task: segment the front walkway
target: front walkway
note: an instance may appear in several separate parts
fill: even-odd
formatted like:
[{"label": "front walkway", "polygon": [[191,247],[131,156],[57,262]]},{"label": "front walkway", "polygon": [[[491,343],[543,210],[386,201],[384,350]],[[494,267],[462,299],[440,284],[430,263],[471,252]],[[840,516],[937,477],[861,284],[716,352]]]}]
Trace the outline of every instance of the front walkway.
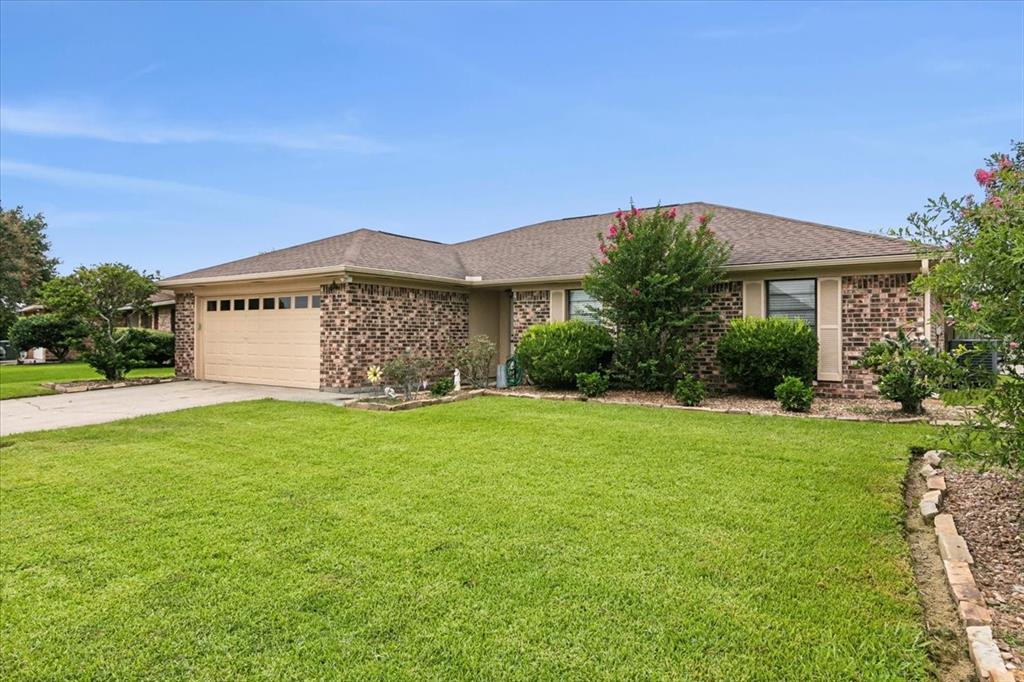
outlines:
[{"label": "front walkway", "polygon": [[313,390],[243,384],[200,381],[183,381],[170,383],[5,400],[0,401],[0,436],[26,432],[47,430],[108,422],[120,419],[214,404],[271,398],[280,400],[335,403],[339,404],[355,396]]}]

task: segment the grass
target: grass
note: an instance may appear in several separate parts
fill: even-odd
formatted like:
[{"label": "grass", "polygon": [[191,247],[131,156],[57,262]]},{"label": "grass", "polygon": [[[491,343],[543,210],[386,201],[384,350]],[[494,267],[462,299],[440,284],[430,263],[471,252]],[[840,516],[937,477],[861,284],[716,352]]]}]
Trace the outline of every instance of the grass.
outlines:
[{"label": "grass", "polygon": [[[42,386],[40,382],[58,382],[97,379],[103,379],[101,375],[81,361],[55,364],[0,365],[0,400],[51,394],[55,392]],[[134,369],[127,375],[131,378],[158,376],[174,376],[174,367]]]},{"label": "grass", "polygon": [[16,436],[0,442],[0,487],[3,515],[0,531],[0,677],[7,680],[73,678],[443,679],[920,680],[930,675],[921,617],[902,531],[901,483],[909,446],[925,440],[927,427],[699,413],[586,403],[480,398],[408,412],[376,413],[319,405],[263,401],[202,408],[90,427]]}]

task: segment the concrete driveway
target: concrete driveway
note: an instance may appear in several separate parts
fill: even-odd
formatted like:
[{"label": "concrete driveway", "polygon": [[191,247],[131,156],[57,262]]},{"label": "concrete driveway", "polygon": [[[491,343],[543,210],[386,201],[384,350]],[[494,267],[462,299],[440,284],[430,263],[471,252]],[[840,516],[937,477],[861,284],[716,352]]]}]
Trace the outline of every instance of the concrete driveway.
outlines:
[{"label": "concrete driveway", "polygon": [[102,423],[131,417],[223,403],[270,398],[281,400],[342,404],[356,396],[314,390],[229,383],[198,381],[183,381],[162,384],[5,400],[0,401],[0,437],[12,434]]}]

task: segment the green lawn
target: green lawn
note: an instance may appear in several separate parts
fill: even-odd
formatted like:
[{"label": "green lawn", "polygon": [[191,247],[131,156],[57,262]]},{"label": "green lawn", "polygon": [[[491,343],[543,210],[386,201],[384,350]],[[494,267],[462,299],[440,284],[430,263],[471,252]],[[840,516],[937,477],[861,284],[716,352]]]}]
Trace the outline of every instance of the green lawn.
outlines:
[{"label": "green lawn", "polygon": [[[54,392],[41,386],[40,382],[56,382],[93,379],[102,379],[100,375],[83,362],[67,362],[69,363],[30,365],[0,365],[0,400],[52,394]],[[134,369],[127,375],[131,378],[154,376],[174,376],[174,367]]]},{"label": "green lawn", "polygon": [[0,441],[0,587],[0,677],[7,679],[105,678],[440,679],[915,680],[928,678],[929,664],[902,526],[901,484],[909,445],[924,442],[927,427],[700,413],[584,403],[482,398],[407,412],[375,413],[321,405],[263,401],[202,408],[99,426],[16,436]]}]

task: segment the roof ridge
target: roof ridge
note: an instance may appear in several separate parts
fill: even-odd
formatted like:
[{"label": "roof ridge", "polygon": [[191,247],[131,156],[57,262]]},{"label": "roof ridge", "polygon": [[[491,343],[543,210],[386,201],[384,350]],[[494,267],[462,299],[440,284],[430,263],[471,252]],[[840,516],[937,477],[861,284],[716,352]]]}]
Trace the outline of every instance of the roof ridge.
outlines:
[{"label": "roof ridge", "polygon": [[877,237],[889,241],[905,244],[911,243],[898,238],[871,232],[821,223],[802,219],[792,218],[770,213],[708,202],[692,202],[695,203],[701,203],[711,207],[722,208],[739,212],[782,220],[790,222],[794,222],[812,226],[854,234],[860,236]]},{"label": "roof ridge", "polygon": [[[551,223],[591,218],[607,215],[613,215],[619,210],[625,210],[620,208],[613,211],[608,211],[596,213],[545,220],[509,229],[470,239],[452,243],[451,245],[456,247],[466,244],[535,227]],[[664,204],[659,204],[654,206],[640,207],[636,210],[645,211],[650,211],[660,207],[661,208],[677,207],[698,204],[712,205],[705,202],[694,201],[687,202]]]}]

